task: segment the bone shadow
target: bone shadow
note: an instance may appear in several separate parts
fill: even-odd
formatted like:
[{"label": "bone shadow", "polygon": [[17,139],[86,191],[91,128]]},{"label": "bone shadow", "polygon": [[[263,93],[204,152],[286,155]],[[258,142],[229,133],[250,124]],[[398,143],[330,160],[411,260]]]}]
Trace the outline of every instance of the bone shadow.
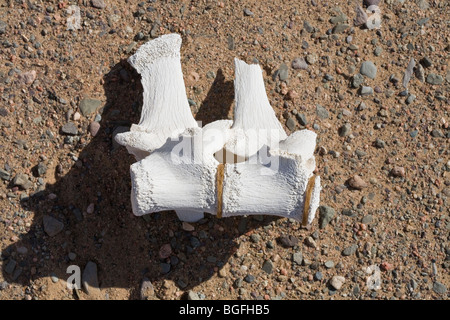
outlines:
[{"label": "bone shadow", "polygon": [[[75,142],[71,148],[80,151],[79,160],[66,166],[63,162],[61,172],[49,166],[45,179],[54,178],[56,182],[45,186],[43,190],[31,194],[20,202],[23,210],[34,215],[32,224],[28,231],[20,235],[18,241],[6,247],[0,247],[3,279],[9,283],[28,286],[28,290],[33,296],[33,285],[36,280],[53,275],[66,281],[70,275],[66,271],[69,265],[78,265],[82,271],[89,260],[97,264],[99,282],[103,299],[110,288],[122,288],[128,291],[125,295],[131,300],[140,299],[140,286],[144,276],[154,283],[161,284],[165,279],[173,281],[178,289],[185,292],[210,278],[219,271],[234,253],[238,245],[236,239],[242,234],[271,222],[278,217],[265,216],[257,220],[250,217],[237,217],[220,219],[207,213],[201,222],[193,224],[196,231],[189,232],[182,229],[182,225],[174,212],[164,212],[138,217],[132,214],[130,198],[130,181],[129,166],[136,161],[124,148],[113,143],[113,133],[127,128],[133,123],[138,123],[142,104],[142,88],[139,76],[124,59],[115,65],[104,77],[105,103],[101,112],[100,131],[89,143]],[[198,119],[208,122],[219,119],[228,112],[233,100],[233,82],[226,82],[220,69],[199,112]],[[49,215],[64,223],[64,230],[52,237],[46,235],[43,226],[43,215]],[[172,253],[169,259],[160,259],[159,250],[166,243],[171,243]],[[155,287],[157,296],[165,290],[161,285]],[[94,203],[94,213],[86,213],[90,203]],[[82,291],[81,299],[93,298]],[[74,292],[66,289],[68,295],[77,298]],[[68,253],[75,253],[76,257],[71,261]],[[49,199],[50,194],[58,195],[56,199]],[[85,126],[82,135],[89,135]],[[165,267],[171,270],[167,273],[163,273]],[[88,118],[93,120],[95,113]],[[213,101],[220,101],[219,106]]]}]

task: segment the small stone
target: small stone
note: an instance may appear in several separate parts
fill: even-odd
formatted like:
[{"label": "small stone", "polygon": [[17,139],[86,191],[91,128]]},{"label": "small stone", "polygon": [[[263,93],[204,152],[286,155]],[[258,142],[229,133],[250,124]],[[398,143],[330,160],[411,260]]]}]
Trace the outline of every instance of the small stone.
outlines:
[{"label": "small stone", "polygon": [[269,274],[271,274],[273,270],[273,262],[271,260],[267,260],[263,263],[262,270]]},{"label": "small stone", "polygon": [[79,106],[81,113],[84,115],[82,116],[87,116],[95,112],[101,105],[102,104],[100,100],[86,98],[82,100],[81,101]]},{"label": "small stone", "polygon": [[252,11],[247,8],[244,8],[244,15],[247,16],[253,16],[254,14]]},{"label": "small stone", "polygon": [[361,223],[365,224],[366,225],[370,224],[370,222],[371,224],[373,220],[373,216],[369,214],[369,215],[364,216],[361,221]]},{"label": "small stone", "polygon": [[195,230],[194,226],[187,222],[184,222],[183,220],[182,224],[182,228],[185,232],[186,231],[190,232]]},{"label": "small stone", "polygon": [[259,234],[253,233],[250,237],[250,238],[253,243],[257,243],[261,240],[261,236]]},{"label": "small stone", "polygon": [[371,79],[375,79],[377,71],[377,67],[375,65],[372,61],[366,61],[362,63],[360,70],[360,74],[361,74]]},{"label": "small stone", "polygon": [[172,249],[170,244],[166,244],[162,245],[159,251],[159,258],[161,259],[165,259],[169,257],[172,253]]},{"label": "small stone", "polygon": [[337,24],[346,22],[348,19],[348,17],[344,14],[340,14],[337,16],[333,16],[335,17],[330,18],[329,22],[333,24]]},{"label": "small stone", "polygon": [[94,121],[90,123],[89,127],[89,131],[94,138],[97,134],[100,128],[100,123],[95,121]]},{"label": "small stone", "polygon": [[405,175],[405,169],[404,167],[396,166],[391,170],[391,175],[395,177],[404,177]]},{"label": "small stone", "polygon": [[0,35],[7,33],[6,32],[6,28],[7,30],[8,25],[7,23],[1,20],[0,21]]},{"label": "small stone", "polygon": [[75,260],[77,256],[76,253],[72,252],[69,252],[68,255],[69,260],[73,261]]},{"label": "small stone", "polygon": [[421,64],[417,64],[414,72],[417,79],[421,82],[425,82],[425,71],[422,65]]},{"label": "small stone", "polygon": [[95,205],[94,203],[90,203],[87,208],[86,211],[88,214],[92,214],[93,213],[95,209]]},{"label": "small stone", "polygon": [[254,276],[249,274],[250,275],[248,275],[244,278],[244,282],[245,281],[248,283],[252,283],[255,279],[255,277]]},{"label": "small stone", "polygon": [[366,27],[370,30],[375,29],[380,29],[381,25],[381,16],[380,12],[376,12],[369,16],[366,23]]},{"label": "small stone", "polygon": [[322,206],[319,207],[319,228],[321,229],[325,228],[328,224],[333,218],[335,214],[335,210],[332,208],[331,207],[322,205]]},{"label": "small stone", "polygon": [[323,119],[328,119],[329,115],[329,112],[322,106],[318,104],[316,106],[316,114],[320,119],[325,120]]},{"label": "small stone", "polygon": [[56,235],[62,231],[64,227],[64,224],[60,221],[48,215],[44,215],[43,220],[44,231],[51,237],[52,237]]},{"label": "small stone", "polygon": [[394,269],[394,266],[390,263],[386,262],[382,262],[380,265],[380,269],[383,271],[389,271]]},{"label": "small stone", "polygon": [[309,22],[305,20],[303,24],[304,30],[309,33],[313,33],[314,32],[314,28]]},{"label": "small stone", "polygon": [[416,96],[411,94],[412,95],[409,95],[407,99],[405,101],[406,104],[408,105],[412,103],[413,103],[416,98]]},{"label": "small stone", "polygon": [[344,256],[348,256],[353,255],[356,251],[358,247],[358,245],[356,244],[354,244],[350,246],[345,248],[342,252],[342,253]]},{"label": "small stone", "polygon": [[280,67],[278,71],[278,76],[281,82],[282,81],[286,81],[288,79],[289,75],[289,69],[287,65],[283,63]]},{"label": "small stone", "polygon": [[61,129],[62,133],[69,135],[77,135],[78,133],[78,129],[76,125],[72,122],[68,122],[64,125],[63,125]]},{"label": "small stone", "polygon": [[82,278],[82,284],[87,294],[91,294],[99,291],[99,285],[97,271],[97,264],[91,261],[88,261],[83,271]]},{"label": "small stone", "polygon": [[26,255],[28,253],[28,249],[24,246],[20,246],[22,247],[18,247],[16,250],[18,251],[16,252],[22,255]]},{"label": "small stone", "polygon": [[311,65],[315,64],[318,60],[318,58],[317,54],[308,54],[306,57],[306,62]]},{"label": "small stone", "polygon": [[355,88],[359,88],[364,82],[364,78],[359,72],[352,77],[352,87]]},{"label": "small stone", "polygon": [[351,131],[351,124],[349,123],[345,123],[344,125],[339,128],[338,132],[340,137],[345,137],[349,135],[350,135]]},{"label": "small stone", "polygon": [[286,122],[286,124],[287,128],[291,131],[294,131],[296,128],[296,123],[294,119],[295,118],[289,117]]},{"label": "small stone", "polygon": [[428,68],[432,66],[432,62],[430,58],[429,57],[425,57],[420,60],[420,63],[423,67]]},{"label": "small stone", "polygon": [[376,47],[374,51],[374,55],[378,57],[379,56],[380,56],[383,50],[381,47]]},{"label": "small stone", "polygon": [[15,260],[11,259],[10,259],[4,268],[4,271],[8,274],[12,274],[16,266],[17,262]]},{"label": "small stone", "polygon": [[8,285],[7,281],[4,281],[0,282],[0,290],[3,290],[7,288],[8,286]]},{"label": "small stone", "polygon": [[332,32],[334,34],[338,34],[343,32],[349,28],[350,26],[349,24],[341,23],[343,24],[338,24],[333,27]]},{"label": "small stone", "polygon": [[407,88],[408,84],[413,73],[414,68],[416,64],[414,58],[411,58],[405,71],[402,84],[403,84],[403,87]]},{"label": "small stone", "polygon": [[294,253],[293,253],[292,257],[293,263],[294,261],[297,265],[301,265],[303,260],[303,257],[302,252],[298,251]]},{"label": "small stone", "polygon": [[306,116],[302,113],[297,113],[296,116],[297,119],[300,124],[300,125],[305,126],[306,126],[308,122],[307,123],[307,119]]},{"label": "small stone", "polygon": [[298,239],[294,236],[290,234],[289,235],[283,234],[285,235],[280,236],[280,242],[283,246],[288,247],[293,247],[297,245],[298,243]]},{"label": "small stone", "polygon": [[361,190],[367,187],[367,183],[358,175],[354,175],[353,177],[348,180],[348,185],[353,188],[359,190]]},{"label": "small stone", "polygon": [[325,267],[328,269],[330,269],[334,267],[335,265],[333,261],[329,260],[325,262]]},{"label": "small stone", "polygon": [[319,281],[321,281],[323,278],[323,274],[319,271],[317,271],[314,275],[314,280]]},{"label": "small stone", "polygon": [[304,58],[298,57],[299,58],[295,58],[292,62],[292,65],[291,65],[293,69],[308,70],[308,65]]},{"label": "small stone", "polygon": [[345,278],[342,276],[333,276],[330,281],[330,285],[336,289],[336,290],[340,290],[345,282]]},{"label": "small stone", "polygon": [[384,148],[386,145],[385,141],[381,140],[382,139],[377,138],[374,144],[376,148]]},{"label": "small stone", "polygon": [[35,80],[37,75],[35,70],[30,70],[32,71],[22,73],[18,76],[19,80],[22,84],[29,85],[31,85]]},{"label": "small stone", "polygon": [[199,294],[194,291],[190,290],[189,290],[187,295],[187,299],[190,300],[200,300]]},{"label": "small stone", "polygon": [[54,274],[53,273],[50,277],[52,282],[55,283],[57,283],[59,280],[59,278]]},{"label": "small stone", "polygon": [[434,129],[431,131],[431,135],[436,138],[440,138],[444,137],[444,136],[443,132],[439,129]]},{"label": "small stone", "polygon": [[435,73],[431,73],[427,76],[426,81],[428,83],[434,85],[439,85],[443,83],[443,77],[441,75],[433,74]]},{"label": "small stone", "polygon": [[140,292],[140,299],[143,300],[156,300],[155,295],[155,290],[153,285],[149,279],[145,277],[144,277],[141,283]]},{"label": "small stone", "polygon": [[356,16],[354,20],[354,25],[356,26],[360,26],[364,25],[367,21],[368,17],[366,12],[365,11],[361,6],[357,6],[355,9]]},{"label": "small stone", "polygon": [[166,274],[170,272],[171,266],[169,263],[160,263],[160,270],[161,274]]},{"label": "small stone", "polygon": [[94,8],[103,9],[107,6],[106,5],[104,1],[105,0],[91,0],[91,3]]},{"label": "small stone", "polygon": [[47,170],[47,168],[44,163],[40,162],[36,167],[36,172],[35,172],[38,177],[43,177],[45,174]]},{"label": "small stone", "polygon": [[447,290],[447,287],[443,284],[439,282],[435,281],[433,285],[433,291],[439,294],[446,294]]},{"label": "small stone", "polygon": [[364,5],[367,7],[372,6],[370,5],[374,5],[378,6],[381,0],[363,0]]},{"label": "small stone", "polygon": [[18,186],[25,190],[29,189],[33,187],[33,184],[29,179],[28,175],[20,173],[16,175],[13,180],[12,183],[14,186]]},{"label": "small stone", "polygon": [[312,237],[310,237],[310,236],[305,239],[305,244],[309,247],[313,248],[317,248],[317,245],[315,241]]}]

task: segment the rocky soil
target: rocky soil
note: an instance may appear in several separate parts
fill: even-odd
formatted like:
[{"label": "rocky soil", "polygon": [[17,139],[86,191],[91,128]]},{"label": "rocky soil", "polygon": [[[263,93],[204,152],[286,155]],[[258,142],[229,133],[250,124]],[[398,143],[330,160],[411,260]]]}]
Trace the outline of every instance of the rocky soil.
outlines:
[{"label": "rocky soil", "polygon": [[[448,299],[450,292],[450,148],[449,111],[450,2],[441,0],[302,1],[212,0],[188,1],[134,0],[1,0],[0,11],[0,299],[205,299],[307,299]],[[289,219],[265,216],[218,219],[210,214],[197,224],[180,223],[173,212],[164,212],[135,218],[131,211],[129,166],[135,161],[112,137],[139,120],[142,98],[140,78],[126,60],[140,45],[157,36],[174,32],[183,35],[181,59],[189,101],[194,117],[204,123],[233,117],[234,57],[262,65],[268,99],[288,133],[308,127],[318,134],[316,155],[317,171],[322,178],[321,206],[313,223],[308,229]],[[68,266],[79,267],[82,277],[81,289],[70,290],[66,286]],[[377,12],[366,12],[366,5],[379,4],[380,28],[369,29],[364,23]]]}]

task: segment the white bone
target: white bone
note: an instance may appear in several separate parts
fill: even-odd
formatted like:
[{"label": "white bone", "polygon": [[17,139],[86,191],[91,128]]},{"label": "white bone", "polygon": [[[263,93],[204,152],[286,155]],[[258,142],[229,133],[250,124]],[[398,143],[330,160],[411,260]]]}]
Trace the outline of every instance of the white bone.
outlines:
[{"label": "white bone", "polygon": [[179,52],[182,39],[177,35],[166,35],[145,44],[128,60],[141,75],[144,89],[144,103],[139,124],[132,126],[130,132],[116,135],[116,141],[125,146],[139,160],[130,167],[132,186],[131,198],[133,212],[137,216],[160,211],[175,210],[181,221],[195,222],[202,218],[204,212],[226,216],[258,214],[271,214],[294,219],[308,224],[312,222],[320,199],[320,177],[314,177],[315,163],[314,154],[316,134],[308,130],[299,131],[287,136],[267,98],[261,70],[258,65],[249,65],[235,58],[236,75],[235,84],[236,106],[234,120],[218,120],[199,129],[189,109],[182,75]]}]

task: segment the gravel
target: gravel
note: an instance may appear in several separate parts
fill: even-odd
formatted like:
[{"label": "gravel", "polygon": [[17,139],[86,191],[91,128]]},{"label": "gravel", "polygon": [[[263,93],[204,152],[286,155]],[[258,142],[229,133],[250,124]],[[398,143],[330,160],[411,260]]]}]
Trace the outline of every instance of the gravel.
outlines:
[{"label": "gravel", "polygon": [[87,294],[91,294],[99,290],[99,284],[97,272],[97,266],[96,262],[88,261],[83,271],[82,276],[82,285]]},{"label": "gravel", "polygon": [[328,206],[323,205],[319,207],[319,225],[320,229],[324,229],[334,217],[335,215],[335,210],[332,208]]},{"label": "gravel", "polygon": [[441,85],[443,82],[443,77],[440,75],[432,73],[430,73],[426,78],[426,82],[433,85]]},{"label": "gravel", "polygon": [[358,249],[358,245],[357,244],[353,244],[353,245],[346,247],[342,252],[343,255],[346,256],[350,256],[354,254],[355,254],[356,250]]},{"label": "gravel", "polygon": [[48,215],[44,215],[43,219],[43,223],[44,231],[51,237],[52,237],[58,234],[63,230],[64,226],[64,224],[60,221]]},{"label": "gravel", "polygon": [[102,104],[101,101],[94,99],[88,98],[86,98],[82,100],[81,99],[79,107],[82,114],[85,117],[97,111],[97,110],[101,105]]},{"label": "gravel", "polygon": [[367,77],[371,79],[375,79],[377,72],[377,68],[373,62],[371,61],[366,61],[364,62],[363,62],[360,68],[360,74]]}]

